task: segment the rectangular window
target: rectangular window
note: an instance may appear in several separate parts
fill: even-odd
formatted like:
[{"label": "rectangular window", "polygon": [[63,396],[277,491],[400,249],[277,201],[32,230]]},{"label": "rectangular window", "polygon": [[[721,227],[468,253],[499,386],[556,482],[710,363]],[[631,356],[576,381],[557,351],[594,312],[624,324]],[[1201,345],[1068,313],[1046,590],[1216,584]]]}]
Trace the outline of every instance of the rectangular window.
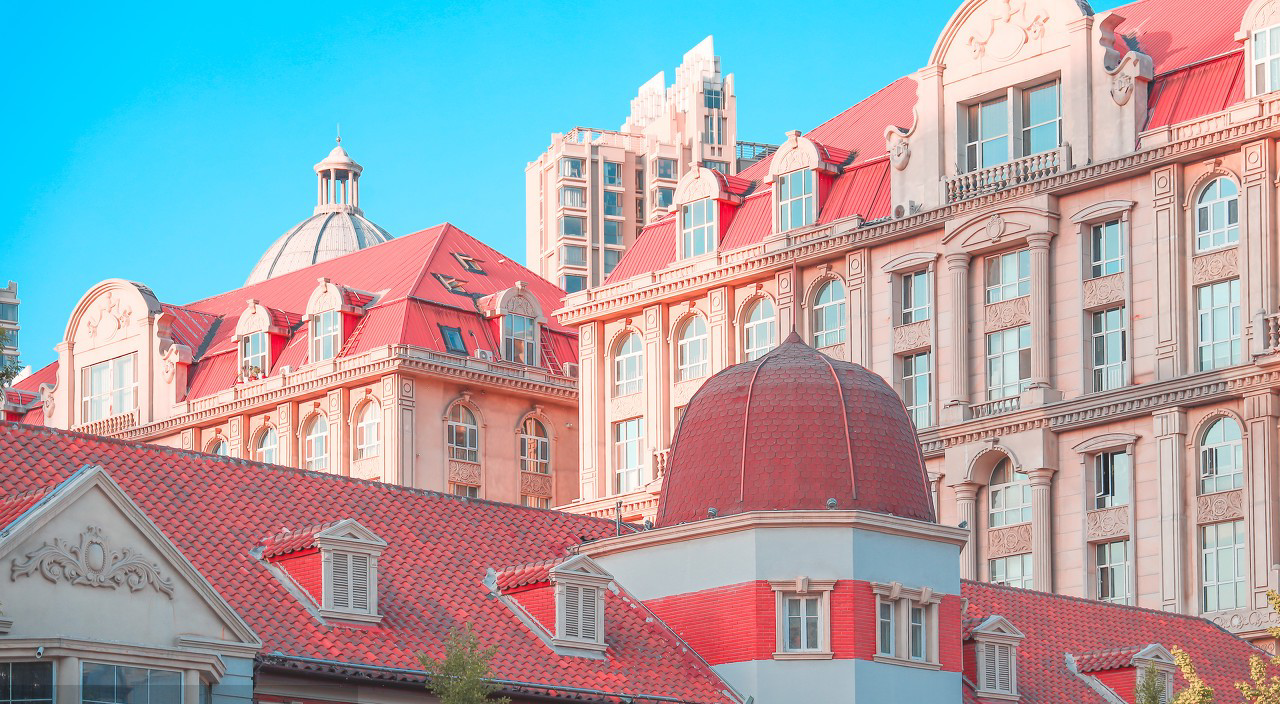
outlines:
[{"label": "rectangular window", "polygon": [[604,275],[607,276],[615,269],[620,260],[622,255],[622,250],[605,249],[603,252],[603,267]]},{"label": "rectangular window", "polygon": [[560,205],[565,207],[580,208],[585,208],[586,204],[585,193],[585,189],[581,187],[563,186],[560,189]]},{"label": "rectangular window", "polygon": [[911,660],[923,661],[927,660],[927,629],[925,619],[925,610],[922,606],[911,604],[908,609],[910,618],[908,640],[909,638],[909,656]]},{"label": "rectangular window", "polygon": [[725,133],[727,127],[727,119],[713,114],[704,115],[704,124],[703,139],[704,143],[715,145],[724,145]]},{"label": "rectangular window", "polygon": [[820,640],[820,608],[821,597],[815,596],[784,596],[786,627],[786,650],[790,652],[819,651],[822,647]]},{"label": "rectangular window", "polygon": [[605,161],[604,164],[604,185],[608,186],[623,187],[623,179],[622,172],[623,166],[621,163]]},{"label": "rectangular window", "polygon": [[562,246],[561,252],[562,258],[562,265],[567,266],[586,267],[586,248],[582,246],[570,245]]},{"label": "rectangular window", "polygon": [[721,109],[723,106],[723,101],[722,84],[714,81],[704,80],[703,84],[704,98],[704,107],[708,109]]},{"label": "rectangular window", "polygon": [[266,332],[249,333],[240,339],[241,365],[242,373],[252,376],[262,375],[267,373],[269,369],[268,360],[268,336]]},{"label": "rectangular window", "polygon": [[677,169],[677,163],[675,159],[667,158],[657,158],[655,161],[655,168],[656,178],[662,179],[675,180],[678,178]]},{"label": "rectangular window", "polygon": [[454,495],[471,498],[479,498],[479,488],[478,486],[455,483],[450,483],[450,493]]},{"label": "rectangular window", "polygon": [[704,160],[702,163],[703,166],[714,171],[727,175],[729,174],[729,163],[727,162],[715,160]]},{"label": "rectangular window", "polygon": [[1233,521],[1200,527],[1202,559],[1201,571],[1202,593],[1202,611],[1207,612],[1246,607],[1244,521]]},{"label": "rectangular window", "polygon": [[623,221],[611,220],[606,219],[603,226],[604,234],[604,243],[608,245],[623,245]]},{"label": "rectangular window", "polygon": [[1030,378],[1031,330],[1029,324],[993,333],[987,334],[987,370],[988,400],[997,400],[1016,396],[1028,387]]},{"label": "rectangular window", "polygon": [[1125,248],[1122,228],[1119,219],[1092,226],[1090,242],[1091,278],[1095,278],[1125,271]]},{"label": "rectangular window", "polygon": [[1092,509],[1100,509],[1128,505],[1131,479],[1131,457],[1126,451],[1102,452],[1094,456],[1094,497]]},{"label": "rectangular window", "polygon": [[645,216],[644,212],[645,206],[643,197],[637,197],[635,202],[636,206],[636,220],[642,223],[645,222]]},{"label": "rectangular window", "polygon": [[311,317],[312,336],[311,362],[325,361],[334,358],[339,351],[341,324],[341,313],[337,311],[327,311]]},{"label": "rectangular window", "polygon": [[994,584],[1030,589],[1034,588],[1032,576],[1032,557],[1029,553],[989,560],[989,581]]},{"label": "rectangular window", "polygon": [[467,355],[468,353],[460,328],[441,325],[439,326],[446,349],[449,353]]},{"label": "rectangular window", "polygon": [[877,618],[878,628],[878,641],[877,650],[878,654],[891,657],[895,655],[896,637],[895,612],[894,602],[882,599],[878,604],[878,614]]},{"label": "rectangular window", "polygon": [[1280,25],[1253,32],[1252,39],[1253,95],[1259,95],[1273,91],[1280,87]]},{"label": "rectangular window", "polygon": [[905,325],[929,319],[930,315],[930,308],[929,275],[928,271],[919,271],[901,275],[901,307],[900,324]]},{"label": "rectangular window", "polygon": [[623,196],[621,192],[611,191],[604,191],[604,201],[605,215],[610,216],[623,217],[623,207],[622,202]]},{"label": "rectangular window", "polygon": [[562,236],[579,238],[585,237],[586,222],[586,218],[578,216],[560,216],[560,233]]},{"label": "rectangular window", "polygon": [[904,403],[917,430],[932,426],[932,384],[931,355],[929,351],[913,355],[902,356],[902,374]]},{"label": "rectangular window", "polygon": [[987,257],[985,261],[986,287],[986,303],[991,304],[1023,296],[1030,295],[1030,249],[1023,249],[1016,251]]},{"label": "rectangular window", "polygon": [[18,305],[9,303],[0,303],[0,321],[11,322],[15,323],[18,322]]},{"label": "rectangular window", "polygon": [[560,278],[560,287],[567,293],[575,293],[586,289],[586,277],[581,275],[562,275]]},{"label": "rectangular window", "polygon": [[82,415],[85,422],[93,421],[132,411],[137,404],[136,355],[133,353],[92,365],[82,371],[83,378]]},{"label": "rectangular window", "polygon": [[580,158],[562,157],[560,161],[560,176],[564,177],[581,179],[583,175],[584,160]]},{"label": "rectangular window", "polygon": [[521,498],[521,505],[528,507],[532,507],[546,509],[550,509],[551,500],[547,497],[540,497],[536,496],[522,495]]},{"label": "rectangular window", "polygon": [[779,176],[776,186],[777,191],[776,200],[778,211],[778,231],[782,232],[812,224],[815,219],[814,175],[811,169],[803,169]]},{"label": "rectangular window", "polygon": [[148,669],[99,663],[86,662],[82,664],[81,704],[126,704],[155,702],[174,703],[182,701],[182,673],[178,671]]},{"label": "rectangular window", "polygon": [[617,493],[624,493],[638,488],[640,484],[642,462],[641,449],[643,444],[644,428],[644,418],[635,418],[614,424],[615,470],[616,480],[615,489]]},{"label": "rectangular window", "polygon": [[1199,343],[1198,348],[1198,370],[1203,371],[1227,367],[1239,363],[1241,352],[1240,288],[1238,279],[1198,287],[1196,293]]},{"label": "rectangular window", "polygon": [[535,320],[529,317],[508,313],[503,316],[504,359],[509,362],[537,366],[537,333]]},{"label": "rectangular window", "polygon": [[1022,155],[1036,154],[1056,149],[1060,144],[1060,131],[1061,115],[1059,85],[1057,80],[1022,90]]},{"label": "rectangular window", "polygon": [[716,231],[716,200],[712,198],[704,198],[681,207],[682,249],[683,257],[691,257],[707,253],[715,248]]},{"label": "rectangular window", "polygon": [[662,208],[669,208],[674,200],[674,188],[664,187],[658,187],[655,191],[655,202],[657,207]]},{"label": "rectangular window", "polygon": [[967,107],[966,169],[970,171],[986,168],[1007,162],[1010,158],[1010,124],[1007,97],[1002,97]]},{"label": "rectangular window", "polygon": [[47,662],[14,662],[0,663],[0,704],[53,704],[53,663]]},{"label": "rectangular window", "polygon": [[1119,388],[1127,384],[1127,358],[1126,311],[1124,305],[1107,310],[1091,313],[1092,323],[1091,339],[1092,345],[1093,391],[1104,391]]},{"label": "rectangular window", "polygon": [[1096,597],[1102,601],[1124,604],[1128,603],[1129,542],[1126,540],[1095,545]]},{"label": "rectangular window", "polygon": [[642,166],[638,166],[635,171],[635,190],[639,192],[644,192],[646,189],[645,172]]}]

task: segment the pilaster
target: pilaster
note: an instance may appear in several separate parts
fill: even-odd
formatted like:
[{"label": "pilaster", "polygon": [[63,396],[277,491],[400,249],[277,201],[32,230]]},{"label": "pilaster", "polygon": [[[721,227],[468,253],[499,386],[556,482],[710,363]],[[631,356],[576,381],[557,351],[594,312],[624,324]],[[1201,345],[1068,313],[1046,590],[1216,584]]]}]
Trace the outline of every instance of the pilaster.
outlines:
[{"label": "pilaster", "polygon": [[1276,507],[1280,505],[1280,492],[1277,485],[1277,449],[1278,445],[1277,424],[1280,419],[1280,400],[1275,391],[1267,390],[1245,396],[1244,402],[1248,447],[1248,468],[1245,483],[1245,514],[1247,522],[1247,546],[1250,556],[1250,580],[1254,595],[1252,608],[1266,607],[1265,590],[1279,586],[1273,583],[1272,566],[1279,562],[1277,547],[1278,524]]},{"label": "pilaster", "polygon": [[[669,380],[667,375],[669,370],[667,343],[667,323],[666,306],[660,304],[647,307],[644,311],[644,366],[645,440],[648,447],[642,449],[641,457],[649,457],[651,453],[666,448],[670,440],[669,423]],[[642,471],[641,480],[642,484],[656,477],[651,476],[653,469],[651,463],[647,468],[648,474]]]},{"label": "pilaster", "polygon": [[277,419],[276,425],[278,445],[278,455],[279,463],[288,466],[296,467],[300,466],[296,450],[299,443],[296,441],[295,432],[294,404],[287,402],[278,405],[276,413]]},{"label": "pilaster", "polygon": [[792,330],[799,330],[803,338],[807,335],[806,331],[799,328],[796,318],[795,309],[795,290],[797,283],[797,272],[794,267],[777,272],[775,276],[777,311],[777,342],[779,343],[788,336]]},{"label": "pilaster", "polygon": [[1028,470],[1032,491],[1032,571],[1035,588],[1042,591],[1053,591],[1054,566],[1052,537],[1053,530],[1052,479],[1056,471],[1052,468],[1040,468]]},{"label": "pilaster", "polygon": [[950,390],[944,410],[943,423],[954,423],[963,421],[971,400],[969,361],[969,334],[970,330],[969,285],[970,254],[961,252],[946,254],[946,263],[951,304],[944,309],[939,304],[937,313],[939,318],[949,318],[951,371]]},{"label": "pilaster", "polygon": [[1161,601],[1163,610],[1186,613],[1187,609],[1187,575],[1186,554],[1187,508],[1185,492],[1187,419],[1185,409],[1175,408],[1152,414],[1156,437],[1157,463],[1159,470],[1161,545]]},{"label": "pilaster", "polygon": [[326,414],[330,423],[329,444],[329,468],[332,473],[342,476],[350,476],[350,459],[348,449],[350,430],[348,426],[349,415],[346,405],[347,391],[344,387],[328,391],[326,398]]},{"label": "pilaster", "polygon": [[607,443],[607,430],[605,414],[602,402],[607,395],[603,370],[602,345],[600,338],[603,333],[603,325],[597,321],[579,326],[579,402],[580,480],[579,495],[583,501],[601,497],[604,454]]},{"label": "pilaster", "polygon": [[[1180,351],[1184,327],[1185,271],[1185,252],[1182,233],[1183,227],[1179,204],[1182,178],[1180,167],[1172,165],[1152,171],[1153,221],[1156,273],[1155,305],[1156,309],[1156,379],[1161,380],[1176,378],[1184,373],[1184,355]],[[1135,249],[1140,245],[1135,241],[1132,245]]]},{"label": "pilaster", "polygon": [[846,319],[848,360],[869,367],[871,359],[869,350],[870,340],[870,331],[865,323],[869,318],[870,295],[867,284],[868,254],[867,249],[858,249],[846,255],[847,283],[847,312]]},{"label": "pilaster", "polygon": [[1254,330],[1255,314],[1265,315],[1276,310],[1276,246],[1274,240],[1274,180],[1272,176],[1274,159],[1267,139],[1245,144],[1241,149],[1243,166],[1240,210],[1241,250],[1238,256],[1242,282],[1245,288],[1242,303],[1242,321],[1246,326],[1245,334],[1252,340],[1252,350],[1261,351],[1265,343],[1262,330]]},{"label": "pilaster", "polygon": [[735,339],[730,312],[734,308],[731,291],[728,287],[719,287],[709,291],[709,310],[708,319],[710,375],[714,375],[728,366],[731,359],[735,358]]},{"label": "pilaster", "polygon": [[978,580],[978,560],[976,540],[976,513],[977,495],[981,485],[973,482],[964,482],[954,487],[959,523],[957,523],[968,531],[968,539],[961,552],[960,561],[960,575],[962,579]]}]

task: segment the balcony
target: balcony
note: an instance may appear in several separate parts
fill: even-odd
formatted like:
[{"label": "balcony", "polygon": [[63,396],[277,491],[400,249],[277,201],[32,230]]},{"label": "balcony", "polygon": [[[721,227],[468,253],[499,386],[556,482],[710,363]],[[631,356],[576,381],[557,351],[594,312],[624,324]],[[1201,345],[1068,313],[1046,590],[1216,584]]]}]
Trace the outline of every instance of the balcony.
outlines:
[{"label": "balcony", "polygon": [[95,435],[109,435],[133,428],[138,425],[138,410],[134,409],[125,413],[118,414],[79,425],[71,428],[75,431]]},{"label": "balcony", "polygon": [[943,181],[944,201],[948,203],[958,202],[1052,176],[1066,170],[1070,165],[1070,149],[1067,144],[1053,150],[1034,154],[984,169],[968,172]]},{"label": "balcony", "polygon": [[975,419],[986,418],[1016,411],[1020,409],[1020,399],[1017,395],[1013,397],[1004,398],[970,406],[969,411],[969,419]]}]

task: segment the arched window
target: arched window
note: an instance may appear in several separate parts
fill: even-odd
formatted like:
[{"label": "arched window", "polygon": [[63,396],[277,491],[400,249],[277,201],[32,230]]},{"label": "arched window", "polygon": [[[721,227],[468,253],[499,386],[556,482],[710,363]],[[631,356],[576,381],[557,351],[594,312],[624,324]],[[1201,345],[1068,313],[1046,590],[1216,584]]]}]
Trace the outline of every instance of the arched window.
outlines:
[{"label": "arched window", "polygon": [[1240,426],[1234,418],[1224,417],[1213,422],[1206,430],[1201,439],[1199,468],[1200,474],[1200,493],[1205,494],[1238,488],[1242,486],[1243,470],[1243,451],[1242,434]]},{"label": "arched window", "polygon": [[355,431],[355,460],[378,456],[380,449],[381,410],[378,401],[369,401],[362,407],[358,416]]},{"label": "arched window", "polygon": [[989,527],[993,528],[1015,524],[1029,522],[1032,516],[1030,482],[1025,475],[1015,472],[1010,461],[1006,458],[998,463],[992,473],[989,487],[990,513]]},{"label": "arched window", "polygon": [[681,381],[703,377],[707,374],[708,338],[706,321],[699,315],[692,315],[682,326],[677,338],[677,363],[678,371],[677,380]]},{"label": "arched window", "polygon": [[447,427],[447,439],[450,459],[472,462],[479,462],[478,444],[478,426],[475,416],[470,409],[459,403],[453,406],[449,413]]},{"label": "arched window", "polygon": [[304,469],[316,471],[323,471],[327,469],[328,449],[327,437],[329,429],[329,425],[326,418],[320,414],[316,414],[306,425],[304,433]]},{"label": "arched window", "polygon": [[615,374],[615,396],[622,396],[641,391],[643,386],[643,349],[640,336],[634,333],[628,333],[617,349],[614,366]]},{"label": "arched window", "polygon": [[535,418],[529,417],[522,424],[520,435],[520,465],[522,471],[544,474],[550,474],[549,458],[550,450],[550,442],[549,435],[545,426]]},{"label": "arched window", "polygon": [[821,348],[843,343],[845,339],[845,293],[843,285],[838,280],[831,280],[822,286],[814,300],[813,309],[813,326],[814,348]]},{"label": "arched window", "polygon": [[255,446],[255,457],[258,461],[268,463],[277,463],[278,441],[277,433],[274,428],[269,426],[259,433]]},{"label": "arched window", "polygon": [[229,444],[225,438],[220,438],[210,443],[206,451],[207,453],[221,456],[225,456],[229,455]]},{"label": "arched window", "polygon": [[1239,239],[1238,216],[1238,187],[1230,178],[1218,177],[1205,186],[1197,200],[1195,225],[1196,233],[1195,248],[1200,252],[1237,243]]},{"label": "arched window", "polygon": [[775,312],[772,300],[763,297],[752,306],[746,318],[743,330],[743,348],[745,359],[749,361],[757,359],[773,349],[777,343]]}]

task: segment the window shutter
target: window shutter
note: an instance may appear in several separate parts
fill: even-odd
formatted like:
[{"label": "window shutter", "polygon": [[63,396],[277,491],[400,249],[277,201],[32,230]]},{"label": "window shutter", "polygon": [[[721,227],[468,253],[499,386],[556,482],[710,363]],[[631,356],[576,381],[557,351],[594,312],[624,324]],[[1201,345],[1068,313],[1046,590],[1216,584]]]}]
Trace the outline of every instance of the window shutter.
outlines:
[{"label": "window shutter", "polygon": [[981,689],[992,690],[997,689],[998,673],[997,657],[994,644],[984,643],[982,646],[982,676]]},{"label": "window shutter", "polygon": [[350,587],[351,591],[350,608],[363,612],[370,612],[370,559],[368,555],[350,555]]},{"label": "window shutter", "polygon": [[563,620],[565,632],[564,636],[568,638],[581,638],[581,587],[574,585],[565,585],[563,604],[564,608],[564,616]]},{"label": "window shutter", "polygon": [[333,608],[351,608],[351,573],[350,554],[332,551],[331,556],[331,584],[332,592],[331,599]]},{"label": "window shutter", "polygon": [[1169,704],[1172,687],[1172,673],[1160,673],[1161,683],[1162,685],[1159,692],[1158,699],[1159,704]]},{"label": "window shutter", "polygon": [[598,590],[593,587],[582,587],[581,591],[580,612],[581,612],[580,625],[581,633],[580,637],[584,639],[594,641],[598,640],[597,606],[598,596]]},{"label": "window shutter", "polygon": [[1012,674],[1013,667],[1012,662],[1012,647],[1006,644],[996,644],[993,646],[997,654],[995,658],[997,670],[996,689],[1001,692],[1008,693],[1012,693],[1013,689]]}]

